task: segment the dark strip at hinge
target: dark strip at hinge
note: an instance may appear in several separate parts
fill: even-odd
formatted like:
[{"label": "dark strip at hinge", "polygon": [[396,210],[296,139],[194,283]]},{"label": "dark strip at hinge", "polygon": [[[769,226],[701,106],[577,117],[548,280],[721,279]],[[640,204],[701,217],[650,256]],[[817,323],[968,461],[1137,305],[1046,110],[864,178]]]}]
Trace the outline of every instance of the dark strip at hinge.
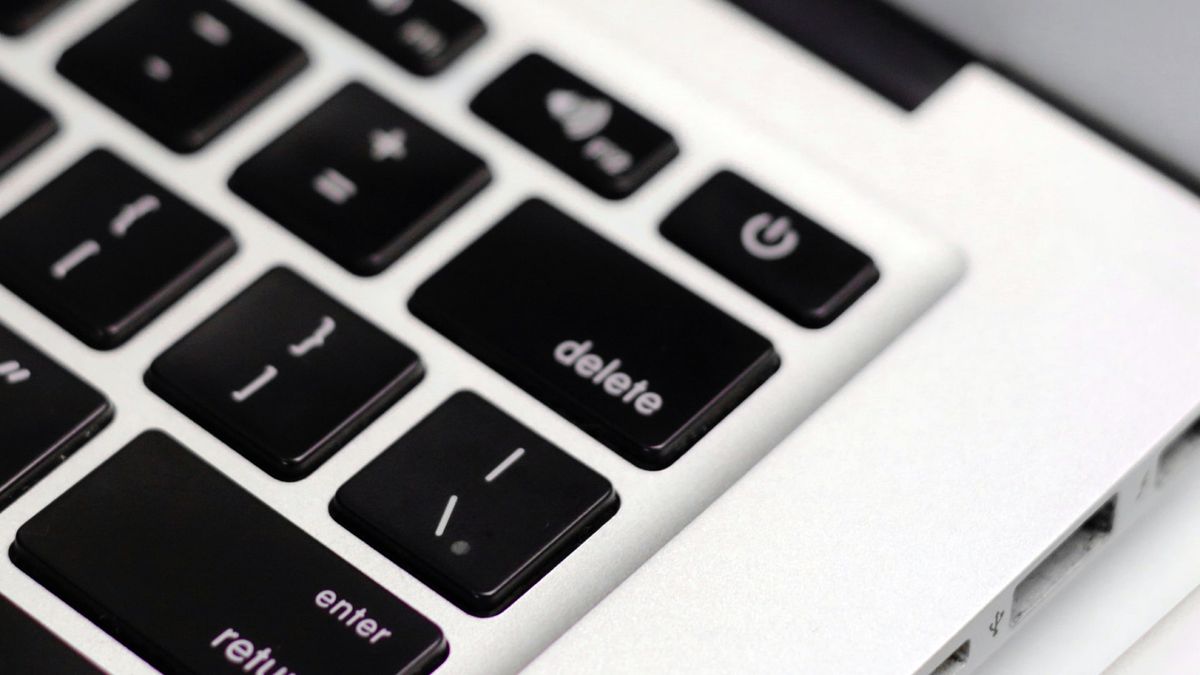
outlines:
[{"label": "dark strip at hinge", "polygon": [[915,109],[972,59],[967,52],[895,9],[876,0],[729,0],[907,111]]}]

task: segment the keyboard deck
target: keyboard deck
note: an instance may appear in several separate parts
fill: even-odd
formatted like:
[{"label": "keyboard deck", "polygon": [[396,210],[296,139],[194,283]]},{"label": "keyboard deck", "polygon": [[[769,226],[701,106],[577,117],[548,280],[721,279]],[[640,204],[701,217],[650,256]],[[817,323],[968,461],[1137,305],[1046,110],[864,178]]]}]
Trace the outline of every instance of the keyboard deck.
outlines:
[{"label": "keyboard deck", "polygon": [[[0,566],[0,592],[99,667],[121,673],[275,664],[300,672],[337,672],[312,645],[327,639],[352,672],[498,672],[525,664],[693,518],[943,294],[962,270],[954,251],[811,160],[788,151],[571,16],[533,1],[364,0],[360,6],[287,0],[73,0],[0,47],[0,325],[0,433],[23,450],[0,459],[0,540],[21,543]],[[190,475],[215,493],[179,505],[161,492]],[[250,607],[240,587],[303,613],[293,622]],[[238,547],[211,528],[244,502],[245,519],[227,526]],[[0,24],[23,27],[49,3],[33,3]]]}]

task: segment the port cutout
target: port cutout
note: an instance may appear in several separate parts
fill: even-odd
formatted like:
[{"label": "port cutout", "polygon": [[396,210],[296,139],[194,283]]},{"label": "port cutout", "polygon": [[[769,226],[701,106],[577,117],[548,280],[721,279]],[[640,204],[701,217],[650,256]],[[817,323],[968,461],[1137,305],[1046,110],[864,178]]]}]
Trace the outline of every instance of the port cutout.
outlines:
[{"label": "port cutout", "polygon": [[1027,613],[1045,599],[1064,577],[1105,540],[1112,531],[1116,513],[1116,497],[1114,496],[1094,513],[1073,533],[1022,580],[1015,589],[1011,614],[1011,625],[1015,626]]},{"label": "port cutout", "polygon": [[1160,486],[1174,474],[1193,462],[1200,454],[1200,421],[1197,421],[1178,438],[1161,451],[1158,459],[1156,484]]},{"label": "port cutout", "polygon": [[959,671],[964,668],[969,658],[970,650],[970,640],[968,640],[961,645],[930,673],[930,675],[950,675]]}]

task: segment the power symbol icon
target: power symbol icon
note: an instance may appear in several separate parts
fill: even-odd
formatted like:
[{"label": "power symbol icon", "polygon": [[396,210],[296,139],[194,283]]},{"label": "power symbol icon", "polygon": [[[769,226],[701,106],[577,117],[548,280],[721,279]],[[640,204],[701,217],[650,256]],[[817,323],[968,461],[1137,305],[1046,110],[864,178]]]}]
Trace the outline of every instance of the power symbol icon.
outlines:
[{"label": "power symbol icon", "polygon": [[793,253],[800,244],[800,235],[793,227],[789,217],[776,217],[769,213],[761,213],[748,220],[741,230],[741,243],[748,253],[757,258],[764,260],[779,260]]}]

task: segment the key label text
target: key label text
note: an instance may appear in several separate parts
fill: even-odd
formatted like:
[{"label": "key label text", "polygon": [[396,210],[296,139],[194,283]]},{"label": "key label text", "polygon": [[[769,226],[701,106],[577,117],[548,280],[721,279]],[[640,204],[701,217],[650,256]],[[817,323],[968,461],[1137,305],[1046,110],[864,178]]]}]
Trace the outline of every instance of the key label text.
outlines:
[{"label": "key label text", "polygon": [[662,409],[663,399],[659,394],[649,390],[650,385],[647,380],[634,381],[629,374],[618,371],[622,364],[621,359],[613,359],[607,363],[598,355],[590,352],[594,346],[591,340],[578,341],[566,340],[559,344],[553,352],[554,359],[563,366],[571,367],[578,376],[589,380],[613,398],[618,398],[624,403],[632,406],[640,415],[649,417]]}]

